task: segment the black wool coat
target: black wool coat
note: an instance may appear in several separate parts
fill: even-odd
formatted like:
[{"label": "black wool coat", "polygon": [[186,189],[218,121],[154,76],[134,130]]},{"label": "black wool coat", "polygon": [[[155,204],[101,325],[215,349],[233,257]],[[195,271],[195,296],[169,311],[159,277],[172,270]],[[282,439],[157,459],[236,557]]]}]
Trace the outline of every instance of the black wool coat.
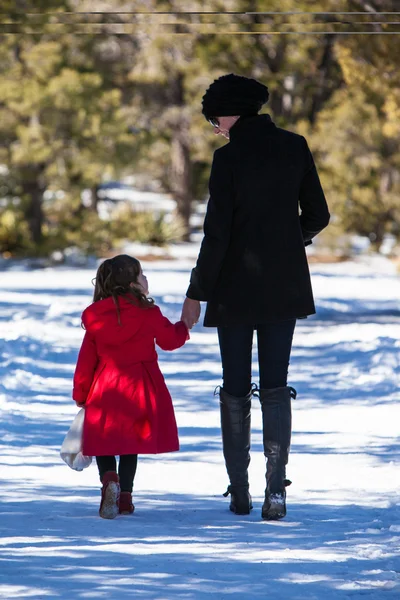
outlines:
[{"label": "black wool coat", "polygon": [[207,302],[204,326],[218,326],[249,324],[253,325],[295,318],[301,318],[314,313],[315,309],[305,248],[312,238],[328,225],[330,215],[311,152],[304,137],[277,127],[268,115],[259,115],[251,117],[240,118],[230,130],[230,141],[214,153],[209,185],[210,195],[204,225],[204,236],[196,266],[193,270],[187,297]]}]

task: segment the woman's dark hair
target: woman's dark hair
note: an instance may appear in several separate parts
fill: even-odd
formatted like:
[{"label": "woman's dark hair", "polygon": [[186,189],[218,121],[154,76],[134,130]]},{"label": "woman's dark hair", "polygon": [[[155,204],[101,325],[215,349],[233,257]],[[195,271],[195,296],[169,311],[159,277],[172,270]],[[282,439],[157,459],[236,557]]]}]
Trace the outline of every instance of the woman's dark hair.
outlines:
[{"label": "woman's dark hair", "polygon": [[[98,268],[95,280],[95,287],[93,297],[93,302],[112,297],[116,306],[118,318],[118,323],[121,324],[118,297],[122,296],[134,305],[144,308],[151,308],[154,304],[154,300],[147,297],[136,284],[138,284],[138,278],[141,272],[141,267],[140,263],[136,258],[126,255],[119,255],[113,258],[105,260]],[[132,283],[136,285],[131,286]]]}]

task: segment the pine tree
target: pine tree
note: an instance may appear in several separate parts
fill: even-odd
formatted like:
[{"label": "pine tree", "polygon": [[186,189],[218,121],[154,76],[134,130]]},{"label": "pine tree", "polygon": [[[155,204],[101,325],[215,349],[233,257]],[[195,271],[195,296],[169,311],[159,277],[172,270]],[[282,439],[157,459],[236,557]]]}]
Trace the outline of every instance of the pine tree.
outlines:
[{"label": "pine tree", "polygon": [[[374,15],[375,35],[348,36],[337,41],[335,53],[343,74],[345,86],[334,94],[331,101],[319,115],[318,123],[313,135],[313,143],[319,151],[325,188],[330,199],[334,213],[346,231],[368,236],[376,249],[379,249],[387,231],[400,238],[400,154],[398,142],[400,131],[398,118],[400,114],[400,79],[397,63],[397,57],[400,51],[399,35],[378,35],[382,32],[393,30],[392,26],[377,23],[391,18]],[[377,3],[349,2],[349,8],[361,10],[368,6],[370,10],[378,8]],[[379,8],[386,11],[395,10],[394,2],[388,1],[379,4]],[[365,18],[366,23],[372,19]]]},{"label": "pine tree", "polygon": [[[25,1],[24,13],[16,12],[2,18],[14,21],[17,34],[3,37],[1,46],[0,83],[0,163],[8,167],[3,179],[8,188],[9,194],[20,198],[24,215],[28,222],[32,241],[36,245],[41,245],[44,226],[43,200],[46,190],[64,190],[72,197],[78,198],[85,187],[95,190],[107,168],[110,176],[122,165],[134,160],[135,150],[129,128],[131,117],[129,110],[122,102],[123,91],[104,75],[107,70],[101,59],[100,38],[95,36],[80,36],[69,33],[60,33],[55,24],[68,6],[65,2],[44,3],[46,11],[41,13],[37,2]],[[28,20],[26,12],[39,13]]]}]

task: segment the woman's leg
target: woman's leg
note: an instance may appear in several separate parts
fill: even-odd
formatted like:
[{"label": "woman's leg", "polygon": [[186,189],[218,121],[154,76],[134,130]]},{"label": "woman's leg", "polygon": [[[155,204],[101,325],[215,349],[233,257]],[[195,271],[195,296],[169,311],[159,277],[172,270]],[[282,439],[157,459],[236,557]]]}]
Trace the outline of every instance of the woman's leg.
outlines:
[{"label": "woman's leg", "polygon": [[136,472],[137,466],[138,454],[131,454],[129,455],[120,455],[119,467],[118,471],[120,480],[121,492],[127,492],[131,493],[133,488],[133,483]]},{"label": "woman's leg", "polygon": [[242,397],[248,394],[251,387],[251,374],[252,350],[254,327],[250,325],[219,327],[218,332],[223,374],[223,388],[228,394],[238,397]]},{"label": "woman's leg", "polygon": [[296,320],[293,319],[279,322],[262,324],[256,327],[257,332],[260,385],[260,389],[269,389],[287,386],[287,380],[290,357]]},{"label": "woman's leg", "polygon": [[96,459],[97,464],[99,472],[100,479],[102,482],[103,478],[103,477],[106,472],[111,471],[116,472],[116,461],[115,456],[97,456]]},{"label": "woman's leg", "polygon": [[291,436],[291,397],[295,397],[295,391],[287,385],[287,379],[290,356],[295,325],[295,319],[271,324],[264,324],[257,327],[260,374],[260,398],[263,420],[263,439],[264,451],[267,461],[265,499],[262,510],[262,518],[269,520],[281,519],[286,513],[286,497],[285,486],[289,484],[286,479],[286,466],[288,462]]},{"label": "woman's leg", "polygon": [[220,391],[220,406],[223,449],[226,466],[230,482],[227,493],[231,494],[230,510],[237,514],[248,514],[252,507],[248,479],[248,467],[250,460],[250,431],[251,409],[251,369],[252,347],[254,328],[250,326],[218,327],[219,339],[223,371],[223,385]]}]

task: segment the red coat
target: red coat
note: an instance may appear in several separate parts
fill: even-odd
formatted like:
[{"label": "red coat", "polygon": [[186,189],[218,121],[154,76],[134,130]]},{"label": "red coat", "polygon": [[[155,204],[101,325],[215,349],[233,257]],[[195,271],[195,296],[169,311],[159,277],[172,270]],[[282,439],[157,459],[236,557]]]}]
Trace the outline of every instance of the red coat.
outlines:
[{"label": "red coat", "polygon": [[163,316],[158,307],[140,308],[121,297],[119,302],[121,325],[118,324],[116,306],[111,298],[95,302],[83,312],[82,321],[86,331],[79,355],[74,377],[73,399],[79,403],[85,403],[85,417],[83,433],[83,454],[90,456],[136,454],[153,454],[179,450],[177,429],[171,397],[158,365],[155,343],[164,350],[173,350],[182,346],[189,338],[188,330],[183,321],[173,324]]}]

